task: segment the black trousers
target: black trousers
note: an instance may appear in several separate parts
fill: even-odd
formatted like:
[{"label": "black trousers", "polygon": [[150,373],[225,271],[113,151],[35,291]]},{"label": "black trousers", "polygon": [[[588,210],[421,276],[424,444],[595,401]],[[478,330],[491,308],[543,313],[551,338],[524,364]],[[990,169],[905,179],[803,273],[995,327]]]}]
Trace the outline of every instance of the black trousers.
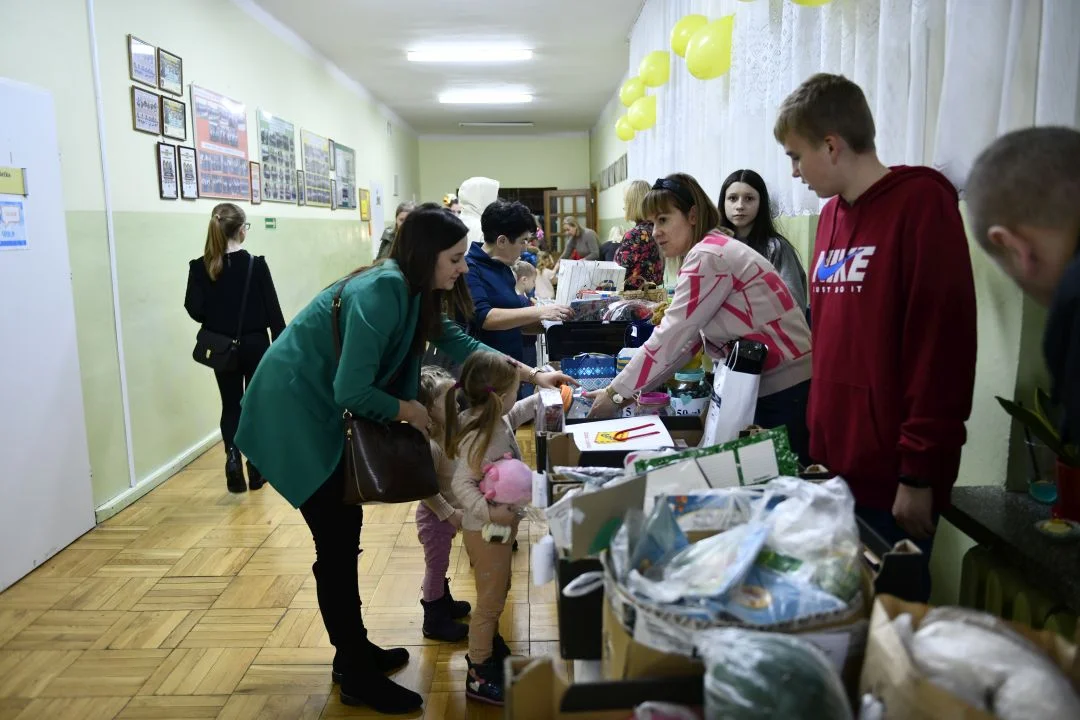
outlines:
[{"label": "black trousers", "polygon": [[754,423],[767,429],[786,425],[791,450],[797,454],[800,462],[804,467],[810,465],[809,448],[809,432],[806,419],[810,382],[809,380],[784,390],[759,398],[757,402]]},{"label": "black trousers", "polygon": [[260,334],[255,334],[242,337],[240,342],[239,363],[235,370],[226,372],[214,371],[222,403],[220,422],[220,428],[223,442],[227,448],[233,446],[241,414],[241,401],[247,385],[251,380],[263,356],[269,347],[270,341],[265,331]]},{"label": "black trousers", "polygon": [[363,623],[359,598],[358,573],[359,542],[363,519],[362,506],[343,504],[344,465],[342,461],[324,484],[306,501],[301,505],[300,510],[313,536],[316,550],[316,560],[313,566],[319,608],[331,642],[337,650],[339,662],[358,667],[367,660],[367,634]]}]

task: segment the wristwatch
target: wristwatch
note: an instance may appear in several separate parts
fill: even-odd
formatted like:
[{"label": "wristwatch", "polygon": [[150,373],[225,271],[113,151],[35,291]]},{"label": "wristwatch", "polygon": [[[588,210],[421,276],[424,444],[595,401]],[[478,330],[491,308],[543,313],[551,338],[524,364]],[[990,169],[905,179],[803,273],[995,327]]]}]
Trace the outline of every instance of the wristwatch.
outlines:
[{"label": "wristwatch", "polygon": [[626,403],[626,399],[620,394],[611,386],[605,387],[605,392],[609,397],[617,406],[621,406]]},{"label": "wristwatch", "polygon": [[918,489],[927,489],[932,487],[932,483],[920,479],[905,475],[899,475],[899,484]]}]

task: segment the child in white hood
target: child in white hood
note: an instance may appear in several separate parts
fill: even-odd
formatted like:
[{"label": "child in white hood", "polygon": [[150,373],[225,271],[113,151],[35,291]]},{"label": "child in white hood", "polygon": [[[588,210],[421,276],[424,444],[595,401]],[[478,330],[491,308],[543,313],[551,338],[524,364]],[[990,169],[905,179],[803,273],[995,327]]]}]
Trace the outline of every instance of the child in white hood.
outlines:
[{"label": "child in white hood", "polygon": [[499,181],[484,177],[471,177],[462,183],[459,189],[458,198],[461,205],[460,217],[469,229],[468,238],[470,243],[483,241],[483,235],[481,227],[481,217],[485,208],[497,199],[500,186]]}]

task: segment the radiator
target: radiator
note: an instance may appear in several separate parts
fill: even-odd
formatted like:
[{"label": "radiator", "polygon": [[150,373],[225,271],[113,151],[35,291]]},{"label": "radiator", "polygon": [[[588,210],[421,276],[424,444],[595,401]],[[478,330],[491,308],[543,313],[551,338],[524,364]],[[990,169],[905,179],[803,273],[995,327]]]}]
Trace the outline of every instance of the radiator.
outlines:
[{"label": "radiator", "polygon": [[962,564],[959,605],[983,611],[1002,618],[1027,625],[1038,630],[1051,630],[1072,641],[1078,639],[1076,615],[1065,606],[1026,581],[1010,566],[994,558],[990,550],[976,545],[964,556]]}]

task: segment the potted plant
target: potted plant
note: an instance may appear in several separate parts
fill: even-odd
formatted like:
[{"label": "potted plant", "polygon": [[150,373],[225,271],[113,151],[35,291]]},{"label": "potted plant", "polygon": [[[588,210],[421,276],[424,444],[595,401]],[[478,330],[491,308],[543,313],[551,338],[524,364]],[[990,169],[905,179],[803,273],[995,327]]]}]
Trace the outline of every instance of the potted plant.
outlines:
[{"label": "potted plant", "polygon": [[1075,444],[1065,442],[1044,409],[1050,404],[1048,395],[1041,389],[1036,389],[1034,408],[1029,409],[999,396],[995,397],[1005,411],[1024,426],[1025,430],[1045,444],[1057,456],[1056,469],[1057,501],[1052,510],[1053,516],[1080,521],[1080,448]]}]

